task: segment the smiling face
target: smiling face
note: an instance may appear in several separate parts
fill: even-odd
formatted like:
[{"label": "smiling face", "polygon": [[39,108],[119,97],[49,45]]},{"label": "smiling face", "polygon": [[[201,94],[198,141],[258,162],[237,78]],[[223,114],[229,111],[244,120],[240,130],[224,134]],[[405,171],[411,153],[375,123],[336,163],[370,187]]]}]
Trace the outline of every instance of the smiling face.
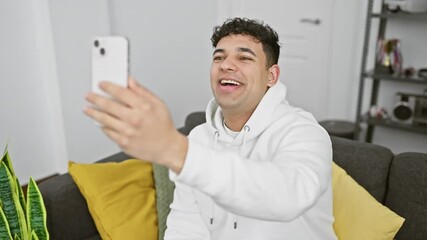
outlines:
[{"label": "smiling face", "polygon": [[279,74],[279,68],[277,64],[267,68],[266,58],[262,44],[251,36],[247,35],[231,35],[221,39],[214,50],[210,76],[212,90],[217,102],[222,109],[226,122],[228,116],[239,116],[245,118],[244,123],[249,118],[268,89],[277,82]]}]

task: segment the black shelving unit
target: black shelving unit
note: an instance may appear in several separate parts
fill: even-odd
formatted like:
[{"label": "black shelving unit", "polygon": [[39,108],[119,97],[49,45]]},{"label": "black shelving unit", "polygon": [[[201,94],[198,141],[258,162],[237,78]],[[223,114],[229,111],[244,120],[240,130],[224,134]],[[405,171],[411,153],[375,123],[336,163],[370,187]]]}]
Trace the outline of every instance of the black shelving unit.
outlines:
[{"label": "black shelving unit", "polygon": [[417,76],[409,77],[399,76],[386,74],[382,73],[376,73],[372,71],[367,71],[362,73],[362,77],[366,78],[370,78],[374,80],[375,81],[392,81],[408,83],[421,84],[427,84],[427,79],[423,78],[415,77]]},{"label": "black shelving unit", "polygon": [[[369,106],[373,106],[377,104],[381,82],[386,81],[399,82],[407,84],[421,84],[427,86],[427,79],[416,77],[408,77],[383,73],[378,69],[366,70],[368,57],[369,48],[375,47],[377,46],[369,46],[372,29],[372,21],[376,18],[379,22],[379,26],[377,39],[384,39],[387,26],[387,21],[391,19],[417,21],[425,21],[427,24],[427,13],[415,13],[393,12],[389,12],[383,1],[381,12],[375,13],[373,9],[374,0],[368,0],[368,8],[366,21],[364,42],[363,47],[359,89],[358,95],[357,112],[355,128],[355,139],[361,139],[368,142],[372,142],[373,134],[376,126],[380,126],[397,129],[405,131],[414,132],[422,134],[427,134],[427,125],[417,125],[406,123],[397,122],[389,118],[383,119],[376,119],[368,117],[362,108],[364,100],[369,100]],[[359,136],[362,122],[367,125],[366,134],[364,139]],[[364,89],[366,84],[371,84],[371,92],[370,96],[365,96]]]}]

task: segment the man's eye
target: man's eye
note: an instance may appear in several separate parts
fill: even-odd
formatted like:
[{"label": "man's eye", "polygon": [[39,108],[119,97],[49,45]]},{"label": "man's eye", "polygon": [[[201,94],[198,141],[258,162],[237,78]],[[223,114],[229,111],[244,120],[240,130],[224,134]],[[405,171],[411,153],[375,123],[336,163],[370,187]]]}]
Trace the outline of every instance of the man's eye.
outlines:
[{"label": "man's eye", "polygon": [[223,60],[223,57],[221,56],[214,56],[213,60],[215,61],[219,61]]},{"label": "man's eye", "polygon": [[252,58],[244,56],[242,56],[241,55],[240,60],[244,61],[248,61],[252,60]]}]

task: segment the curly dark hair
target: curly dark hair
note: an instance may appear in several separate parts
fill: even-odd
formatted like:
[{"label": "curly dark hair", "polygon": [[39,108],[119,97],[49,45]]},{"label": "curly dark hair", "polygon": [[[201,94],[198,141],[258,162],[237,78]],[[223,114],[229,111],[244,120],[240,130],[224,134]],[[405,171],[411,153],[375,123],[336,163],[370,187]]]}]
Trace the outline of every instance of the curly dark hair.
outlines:
[{"label": "curly dark hair", "polygon": [[220,40],[225,37],[232,35],[248,35],[253,37],[258,41],[262,43],[264,53],[266,54],[267,60],[267,68],[271,67],[272,65],[277,64],[280,52],[280,47],[278,35],[276,31],[262,21],[254,19],[241,18],[237,17],[236,18],[228,19],[222,24],[224,25],[214,27],[214,31],[211,39],[213,47],[215,48]]}]

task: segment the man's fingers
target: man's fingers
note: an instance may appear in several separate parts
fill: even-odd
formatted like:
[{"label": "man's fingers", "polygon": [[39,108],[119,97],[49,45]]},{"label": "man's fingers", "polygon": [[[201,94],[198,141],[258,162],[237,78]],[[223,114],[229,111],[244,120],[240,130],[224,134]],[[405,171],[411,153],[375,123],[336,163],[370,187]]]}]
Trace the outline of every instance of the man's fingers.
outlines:
[{"label": "man's fingers", "polygon": [[99,86],[102,90],[109,94],[115,99],[127,105],[132,106],[133,106],[139,103],[141,99],[141,96],[137,96],[133,91],[129,91],[129,89],[123,87],[113,83],[106,81],[102,81]]},{"label": "man's fingers", "polygon": [[112,129],[107,127],[103,127],[102,129],[105,134],[113,141],[115,142],[124,150],[129,143],[128,142],[128,138],[126,138],[119,134],[119,133]]},{"label": "man's fingers", "polygon": [[126,106],[122,105],[111,99],[94,93],[90,93],[86,96],[86,100],[101,110],[117,118],[121,118],[128,115],[130,111]]},{"label": "man's fingers", "polygon": [[134,78],[130,77],[129,80],[129,88],[139,96],[143,97],[150,100],[157,99],[156,95],[154,94],[146,88],[138,83]]},{"label": "man's fingers", "polygon": [[105,126],[112,129],[116,131],[120,131],[124,132],[126,129],[125,123],[119,120],[105,112],[96,109],[91,107],[87,107],[84,109],[84,113],[88,116],[93,119],[97,122],[102,126]]},{"label": "man's fingers", "polygon": [[[109,91],[109,93],[117,93],[117,96],[114,101],[110,98],[106,97],[93,93],[89,93],[86,97],[87,101],[93,104],[97,108],[107,114],[113,117],[117,120],[125,122],[129,126],[140,126],[144,121],[145,116],[150,115],[152,110],[155,109],[152,104],[154,102],[136,93],[130,89],[123,88],[117,85],[108,83],[109,82],[103,82],[103,87]],[[118,101],[115,100],[118,98]]]}]

